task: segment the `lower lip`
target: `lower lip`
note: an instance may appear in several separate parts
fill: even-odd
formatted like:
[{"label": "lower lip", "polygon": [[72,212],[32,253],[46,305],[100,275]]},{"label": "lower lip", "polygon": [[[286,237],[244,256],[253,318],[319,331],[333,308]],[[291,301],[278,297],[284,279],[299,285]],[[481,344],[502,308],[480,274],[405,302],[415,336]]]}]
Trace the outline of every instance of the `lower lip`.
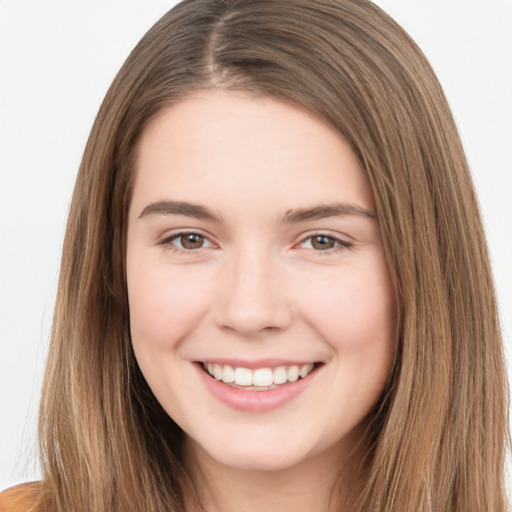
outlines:
[{"label": "lower lip", "polygon": [[277,388],[265,391],[253,391],[234,388],[220,381],[218,381],[204,371],[201,363],[196,363],[195,365],[204,384],[215,397],[223,403],[238,411],[260,413],[270,411],[278,408],[292,400],[304,391],[313,381],[318,373],[319,369],[315,369],[314,371],[304,378],[300,379],[293,383],[289,383]]}]

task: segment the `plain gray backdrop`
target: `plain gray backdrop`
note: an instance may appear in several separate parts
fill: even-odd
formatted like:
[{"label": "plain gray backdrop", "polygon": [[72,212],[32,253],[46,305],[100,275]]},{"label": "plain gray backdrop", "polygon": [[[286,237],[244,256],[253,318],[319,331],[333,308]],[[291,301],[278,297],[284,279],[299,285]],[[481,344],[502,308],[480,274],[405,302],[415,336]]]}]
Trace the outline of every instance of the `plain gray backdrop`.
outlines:
[{"label": "plain gray backdrop", "polygon": [[[41,379],[48,344],[65,222],[74,181],[88,133],[105,92],[128,53],[152,24],[177,2],[170,0],[77,1],[73,0],[0,0],[0,488],[40,477],[35,455],[35,436]],[[377,4],[389,13],[410,33],[427,55],[439,77],[453,110],[471,166],[482,208],[492,256],[508,356],[512,341],[512,88],[512,0],[377,0]]]}]

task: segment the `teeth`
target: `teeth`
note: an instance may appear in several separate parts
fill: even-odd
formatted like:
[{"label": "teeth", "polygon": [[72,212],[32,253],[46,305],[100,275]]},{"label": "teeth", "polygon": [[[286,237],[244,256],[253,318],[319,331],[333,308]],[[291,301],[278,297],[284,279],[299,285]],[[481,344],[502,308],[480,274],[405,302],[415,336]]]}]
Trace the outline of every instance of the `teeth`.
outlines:
[{"label": "teeth", "polygon": [[232,367],[227,365],[224,365],[223,370],[223,374],[222,378],[223,382],[227,383],[231,383],[235,381],[235,373]]},{"label": "teeth", "polygon": [[294,366],[289,367],[287,371],[287,378],[290,382],[294,382],[298,380],[300,371],[298,366],[294,365]]},{"label": "teeth", "polygon": [[285,366],[281,366],[274,369],[274,383],[277,384],[284,384],[287,380],[287,372]]},{"label": "teeth", "polygon": [[257,369],[254,373],[252,377],[252,384],[255,386],[270,386],[273,382],[274,378],[272,370],[268,368],[264,368],[262,369]]},{"label": "teeth", "polygon": [[213,374],[216,380],[222,380],[223,374],[223,368],[218,364],[214,364],[213,370]]},{"label": "teeth", "polygon": [[253,377],[252,372],[251,370],[244,368],[239,368],[241,367],[234,369],[234,379],[236,384],[242,386],[251,386]]},{"label": "teeth", "polygon": [[281,366],[273,368],[260,368],[253,371],[243,367],[238,367],[234,368],[228,365],[221,365],[214,362],[203,365],[209,374],[216,379],[225,383],[240,386],[251,387],[251,389],[260,390],[272,389],[287,382],[295,382],[300,378],[306,377],[315,368],[313,363],[301,365]]},{"label": "teeth", "polygon": [[301,366],[299,370],[299,375],[302,379],[303,378],[309,374],[312,370],[314,366],[314,365],[310,363],[311,364],[306,364]]}]

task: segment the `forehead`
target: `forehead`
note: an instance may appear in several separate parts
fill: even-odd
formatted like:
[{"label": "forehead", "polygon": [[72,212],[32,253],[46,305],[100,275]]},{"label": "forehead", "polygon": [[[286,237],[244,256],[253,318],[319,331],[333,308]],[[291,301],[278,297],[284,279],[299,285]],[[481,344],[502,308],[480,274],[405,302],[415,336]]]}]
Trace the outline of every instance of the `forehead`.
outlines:
[{"label": "forehead", "polygon": [[153,201],[163,199],[167,193],[179,200],[202,200],[212,196],[221,196],[231,204],[249,201],[257,194],[274,204],[286,205],[287,201],[301,201],[324,202],[355,201],[364,207],[372,204],[369,186],[356,157],[346,141],[332,127],[307,111],[268,97],[256,97],[221,90],[201,91],[174,105],[163,110],[145,129],[139,141],[135,168],[136,174],[133,200],[137,201],[142,197]]}]

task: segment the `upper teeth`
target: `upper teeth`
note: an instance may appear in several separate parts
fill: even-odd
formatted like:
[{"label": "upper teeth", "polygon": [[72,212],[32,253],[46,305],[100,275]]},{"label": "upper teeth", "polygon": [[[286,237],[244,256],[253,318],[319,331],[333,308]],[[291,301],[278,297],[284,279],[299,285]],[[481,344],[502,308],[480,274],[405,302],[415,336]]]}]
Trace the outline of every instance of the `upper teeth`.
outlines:
[{"label": "upper teeth", "polygon": [[297,381],[300,377],[305,378],[313,369],[315,364],[311,363],[301,365],[281,366],[273,368],[260,368],[253,371],[243,367],[235,367],[213,363],[209,363],[204,365],[210,375],[211,375],[217,380],[227,383],[234,383],[240,386],[248,386],[267,387],[272,385],[276,385]]}]

